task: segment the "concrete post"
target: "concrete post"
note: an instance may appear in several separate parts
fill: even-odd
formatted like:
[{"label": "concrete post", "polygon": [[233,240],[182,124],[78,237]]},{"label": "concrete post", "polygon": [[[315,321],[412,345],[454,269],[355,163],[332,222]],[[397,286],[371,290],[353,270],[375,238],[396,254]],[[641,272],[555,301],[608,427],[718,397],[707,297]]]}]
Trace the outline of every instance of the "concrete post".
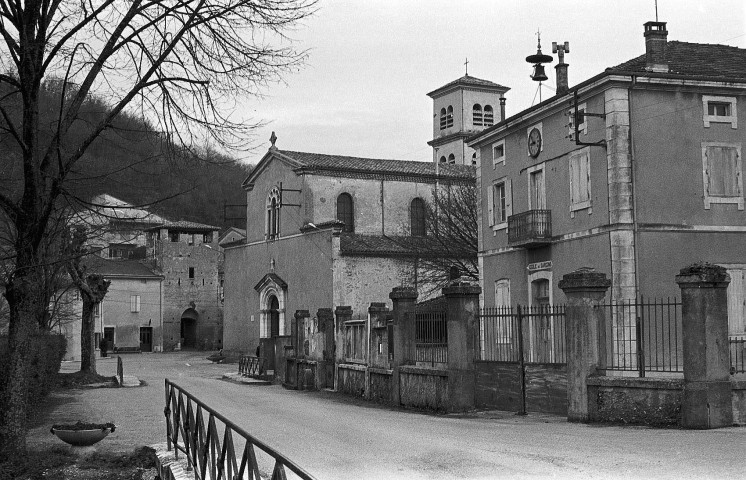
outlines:
[{"label": "concrete post", "polygon": [[386,341],[386,328],[390,312],[385,303],[374,302],[370,304],[368,309],[369,321],[369,336],[368,341],[369,345],[368,350],[369,354],[368,363],[368,367],[384,368],[388,367],[388,358]]},{"label": "concrete post", "polygon": [[585,422],[589,420],[587,381],[588,375],[605,374],[606,348],[605,310],[600,308],[611,282],[604,273],[598,273],[589,268],[582,268],[564,276],[557,286],[564,291],[567,299],[566,312],[567,395],[568,399],[568,422]]},{"label": "concrete post", "polygon": [[[323,333],[322,340],[323,343],[321,355],[321,360],[318,360],[315,378],[315,384],[318,389],[328,388],[332,388],[334,384],[334,357],[332,351],[334,347],[334,315],[331,308],[322,308],[317,311],[318,332]],[[318,358],[318,351],[316,355]]]},{"label": "concrete post", "polygon": [[455,281],[441,291],[447,300],[448,369],[448,411],[461,411],[475,408],[475,369],[474,360],[479,348],[478,339],[479,295],[482,289],[474,284]]},{"label": "concrete post", "polygon": [[415,321],[414,317],[415,305],[418,294],[415,288],[407,287],[396,287],[390,292],[389,297],[392,301],[393,305],[392,313],[393,317],[394,352],[392,366],[393,371],[391,383],[391,401],[397,405],[401,404],[399,366],[415,363]]},{"label": "concrete post", "polygon": [[294,320],[291,326],[291,335],[293,343],[294,353],[295,358],[302,358],[304,350],[304,331],[305,319],[310,318],[310,312],[307,310],[297,310],[294,314]]},{"label": "concrete post", "polygon": [[733,421],[731,385],[729,371],[730,364],[729,355],[727,289],[730,279],[724,267],[705,263],[698,263],[682,269],[675,279],[682,292],[682,325],[683,341],[684,397],[682,407],[682,425],[686,428],[707,429],[731,426]]},{"label": "concrete post", "polygon": [[334,372],[334,386],[335,390],[338,390],[338,365],[345,362],[343,344],[344,346],[344,322],[351,320],[352,314],[352,306],[338,306],[335,310],[336,323],[335,334],[334,363],[335,363]]}]

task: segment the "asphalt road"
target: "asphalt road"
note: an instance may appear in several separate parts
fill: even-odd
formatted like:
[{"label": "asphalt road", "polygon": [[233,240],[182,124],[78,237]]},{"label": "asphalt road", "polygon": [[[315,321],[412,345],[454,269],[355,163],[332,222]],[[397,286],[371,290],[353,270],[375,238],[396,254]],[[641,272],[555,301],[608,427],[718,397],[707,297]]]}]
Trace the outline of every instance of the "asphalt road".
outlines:
[{"label": "asphalt road", "polygon": [[[507,412],[484,412],[466,415],[432,415],[378,406],[330,392],[301,392],[286,390],[279,386],[255,386],[234,384],[219,379],[221,373],[235,370],[236,365],[212,365],[200,354],[179,353],[125,356],[125,372],[147,381],[147,387],[128,389],[101,389],[69,392],[55,398],[46,421],[75,420],[72,412],[97,411],[121,427],[109,438],[107,448],[118,448],[162,442],[165,438],[163,378],[167,377],[256,437],[282,453],[319,479],[380,479],[585,478],[744,478],[746,474],[746,428],[730,428],[706,431],[570,424],[560,417],[537,415],[519,417]],[[103,362],[98,368],[104,374],[116,364]]]}]

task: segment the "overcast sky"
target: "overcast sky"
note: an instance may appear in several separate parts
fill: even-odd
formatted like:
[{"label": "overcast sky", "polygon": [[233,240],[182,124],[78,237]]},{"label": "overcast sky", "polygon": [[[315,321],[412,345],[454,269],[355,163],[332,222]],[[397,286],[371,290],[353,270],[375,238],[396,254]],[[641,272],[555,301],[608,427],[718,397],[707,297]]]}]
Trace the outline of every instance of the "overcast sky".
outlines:
[{"label": "overcast sky", "polygon": [[[425,143],[432,138],[432,100],[425,94],[464,75],[467,56],[469,75],[499,83],[512,89],[506,94],[508,117],[536,103],[537,84],[530,80],[531,67],[524,58],[536,52],[536,29],[541,29],[542,52],[551,54],[551,41],[570,42],[570,52],[564,59],[569,65],[569,84],[573,86],[615,65],[644,53],[643,23],[655,19],[654,0],[608,0],[598,1],[550,0],[474,0],[470,1],[412,0],[319,0],[319,11],[290,34],[300,48],[309,48],[308,64],[301,72],[285,77],[286,84],[272,85],[265,90],[266,98],[244,101],[243,117],[269,122],[257,131],[256,149],[243,158],[255,164],[268,149],[270,133],[275,130],[279,149],[379,158],[432,161],[431,148]],[[746,49],[746,9],[744,0],[658,0],[658,20],[667,22],[668,40],[731,45]],[[553,94],[555,61],[546,68],[549,80],[542,92],[544,100]]]}]

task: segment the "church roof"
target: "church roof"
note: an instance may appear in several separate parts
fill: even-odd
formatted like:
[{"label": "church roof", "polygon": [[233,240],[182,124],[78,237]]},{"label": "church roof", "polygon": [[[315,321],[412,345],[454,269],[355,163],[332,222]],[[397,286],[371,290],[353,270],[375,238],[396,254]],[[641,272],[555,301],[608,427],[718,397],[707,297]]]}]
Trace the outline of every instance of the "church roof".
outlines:
[{"label": "church roof", "polygon": [[510,88],[490,81],[477,78],[467,74],[451,82],[428,93],[427,95],[431,97],[438,96],[438,94],[442,93],[455,87],[472,87],[495,90],[496,91],[507,92]]},{"label": "church roof", "polygon": [[[726,45],[693,43],[676,41],[668,41],[666,47],[666,58],[669,68],[669,72],[660,75],[680,75],[699,78],[746,81],[746,49]],[[646,55],[643,54],[616,66],[605,70],[609,73],[646,72]]]},{"label": "church roof", "polygon": [[339,155],[289,151],[271,148],[243,183],[244,188],[253,188],[253,182],[262,172],[272,157],[277,158],[290,166],[297,173],[311,173],[326,174],[332,176],[363,177],[396,177],[400,179],[425,180],[449,180],[459,182],[474,182],[476,177],[476,170],[475,166],[461,165],[439,164],[436,171],[436,165],[432,162],[425,162],[387,159],[377,159]]}]

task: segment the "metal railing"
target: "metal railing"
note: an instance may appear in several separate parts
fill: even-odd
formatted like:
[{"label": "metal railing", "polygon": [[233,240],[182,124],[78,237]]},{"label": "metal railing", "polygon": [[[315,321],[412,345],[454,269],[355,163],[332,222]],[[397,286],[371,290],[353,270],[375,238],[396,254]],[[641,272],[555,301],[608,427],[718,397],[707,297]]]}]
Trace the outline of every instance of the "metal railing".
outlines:
[{"label": "metal railing", "polygon": [[528,307],[519,305],[514,308],[507,306],[482,309],[480,313],[480,346],[478,359],[487,361],[510,362],[565,364],[567,360],[565,337],[566,320],[564,305],[541,305]]},{"label": "metal railing", "polygon": [[683,372],[683,347],[681,302],[675,298],[657,299],[649,300],[642,297],[634,300],[622,300],[601,306],[604,310],[606,327],[607,370],[638,372],[639,377],[645,377],[648,372]]},{"label": "metal railing", "polygon": [[746,336],[741,336],[737,337],[729,337],[730,361],[730,372],[732,375],[738,373],[746,373]]},{"label": "metal railing", "polygon": [[249,355],[241,355],[239,359],[239,373],[243,376],[254,377],[262,375],[264,372],[264,360],[258,357]]},{"label": "metal railing", "polygon": [[429,364],[434,367],[436,364],[444,364],[448,362],[448,342],[447,319],[447,312],[446,308],[440,305],[417,308],[414,313],[415,317],[415,362]]},{"label": "metal railing", "polygon": [[[272,472],[271,479],[286,479],[286,469],[305,480],[314,480],[311,475],[286,457],[248,433],[171,381],[165,378],[165,395],[166,405],[164,411],[166,418],[168,450],[174,449],[174,454],[177,459],[180,451],[186,455],[188,465],[187,469],[193,471],[196,480],[253,480],[270,477],[262,467],[269,466]],[[257,449],[262,456],[257,458]]]},{"label": "metal railing", "polygon": [[508,217],[508,244],[515,246],[537,244],[546,244],[551,242],[552,230],[551,210],[529,210],[521,213],[512,215]]}]

